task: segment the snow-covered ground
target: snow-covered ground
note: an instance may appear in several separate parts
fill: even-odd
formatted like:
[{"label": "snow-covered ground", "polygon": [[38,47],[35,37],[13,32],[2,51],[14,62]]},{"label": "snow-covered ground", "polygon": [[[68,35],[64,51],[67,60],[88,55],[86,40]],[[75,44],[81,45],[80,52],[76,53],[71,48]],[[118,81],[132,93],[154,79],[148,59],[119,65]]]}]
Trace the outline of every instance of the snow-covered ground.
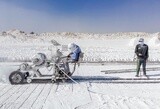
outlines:
[{"label": "snow-covered ground", "polygon": [[[30,84],[16,85],[15,86],[3,82],[6,82],[7,75],[13,70],[17,68],[18,63],[1,63],[0,65],[1,73],[0,77],[3,77],[1,81],[0,90],[0,108],[5,109],[56,109],[96,109],[149,109],[153,108],[156,109],[160,109],[160,103],[159,105],[160,100],[159,91],[160,90],[159,83],[133,83],[135,84],[129,83],[107,83],[107,80],[103,80],[103,78],[113,78],[118,77],[122,78],[126,77],[130,78],[134,76],[136,72],[130,73],[126,73],[106,74],[101,70],[107,70],[130,69],[135,68],[135,64],[107,64],[102,66],[101,64],[82,64],[76,71],[73,76],[73,78],[78,76],[83,77],[102,78],[102,81],[91,81],[93,80],[76,81],[80,83],[78,84],[71,82],[52,84],[50,81],[42,82],[35,82]],[[151,77],[156,78],[160,77],[159,71],[151,71],[146,73]],[[147,68],[155,68],[160,66],[156,64],[148,64]]]},{"label": "snow-covered ground", "polygon": [[[140,33],[136,32],[132,33],[115,33],[101,34],[79,33],[50,33],[32,34],[28,34],[22,31],[16,30],[12,30],[4,32],[0,35],[0,91],[0,109],[67,109],[160,109],[160,92],[159,94],[160,86],[160,80],[146,80],[145,84],[142,79],[137,83],[114,83],[109,80],[105,80],[105,78],[132,78],[135,76],[135,72],[130,72],[115,73],[105,74],[104,70],[115,70],[119,71],[123,69],[135,69],[136,66],[133,60],[134,54],[134,49],[137,42],[140,37],[144,37],[145,41],[149,46],[149,61],[153,62],[147,64],[147,68],[154,69],[160,68],[159,62],[160,60],[160,33]],[[54,40],[63,45],[60,49],[67,55],[66,46],[67,44],[73,42],[77,43],[82,49],[82,51],[86,54],[80,67],[77,68],[75,74],[74,72],[73,78],[79,77],[80,78],[87,78],[81,81],[77,81],[79,84],[69,81],[65,83],[61,83],[53,84],[49,81],[43,82],[35,82],[30,84],[16,85],[10,85],[8,79],[9,74],[13,71],[17,69],[19,64],[23,61],[29,60],[37,53],[41,52],[46,54],[49,59],[51,55],[52,44],[50,40]],[[159,69],[155,71],[147,71],[147,75],[151,78],[160,78],[160,74]],[[47,70],[43,69],[43,73],[47,73]],[[19,61],[17,62],[8,62],[10,61]],[[97,62],[95,63],[87,63],[89,62]],[[107,62],[102,64],[102,61]],[[93,78],[94,80],[88,78]]]}]

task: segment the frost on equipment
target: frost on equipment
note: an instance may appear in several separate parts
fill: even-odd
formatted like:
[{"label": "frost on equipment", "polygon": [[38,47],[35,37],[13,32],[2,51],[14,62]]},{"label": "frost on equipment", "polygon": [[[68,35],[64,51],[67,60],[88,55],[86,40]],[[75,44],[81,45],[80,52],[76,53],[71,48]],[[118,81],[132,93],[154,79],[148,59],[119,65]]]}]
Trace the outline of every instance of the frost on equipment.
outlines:
[{"label": "frost on equipment", "polygon": [[[9,77],[9,80],[11,84],[21,84],[25,82],[30,83],[33,81],[31,80],[48,80],[48,79],[52,81],[52,82],[56,82],[58,80],[62,80],[64,82],[70,76],[75,72],[76,66],[78,62],[71,63],[73,64],[73,67],[72,72],[71,70],[69,75],[68,72],[65,72],[64,60],[67,60],[68,57],[63,55],[61,51],[58,48],[58,46],[62,46],[54,40],[51,41],[51,42],[56,49],[56,50],[55,54],[52,54],[52,58],[51,59],[47,59],[46,55],[43,53],[38,53],[37,56],[36,54],[32,60],[32,64],[26,63],[22,63],[17,70],[12,72]],[[47,75],[43,75],[40,71],[41,68],[50,68],[50,71],[53,71],[53,74]],[[81,58],[83,57],[78,57]]]}]

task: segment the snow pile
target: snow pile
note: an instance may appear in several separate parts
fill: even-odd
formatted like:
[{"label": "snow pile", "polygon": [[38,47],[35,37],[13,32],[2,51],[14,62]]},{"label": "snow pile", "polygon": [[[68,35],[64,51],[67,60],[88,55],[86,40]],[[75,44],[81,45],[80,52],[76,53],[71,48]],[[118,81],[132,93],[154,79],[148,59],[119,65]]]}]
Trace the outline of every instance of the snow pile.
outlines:
[{"label": "snow pile", "polygon": [[41,42],[42,42],[44,41],[39,38],[37,38],[38,34],[35,34],[37,33],[32,32],[29,34],[28,34],[23,31],[16,29],[12,29],[14,30],[4,31],[0,34],[0,41],[1,43],[0,44],[2,45],[6,44],[4,45],[8,45],[9,43],[9,45],[13,44],[26,43]]},{"label": "snow pile", "polygon": [[19,36],[37,36],[38,34],[34,32],[33,31],[29,33],[29,34],[24,31],[16,29],[11,29],[13,30],[4,31],[3,30],[2,35],[6,35]]},{"label": "snow pile", "polygon": [[128,46],[136,46],[138,43],[139,38],[138,37],[134,37],[136,38],[133,38],[129,41]]},{"label": "snow pile", "polygon": [[[126,32],[110,33],[101,34],[89,33],[81,33],[65,32],[60,32],[62,33],[56,32],[46,32],[38,34],[34,32],[32,32],[29,34],[21,30],[16,29],[12,29],[14,30],[5,31],[1,33],[2,36],[7,35],[9,35],[17,37],[21,36],[22,37],[26,36],[29,37],[29,36],[40,39],[43,38],[45,39],[59,37],[64,38],[85,39],[107,39],[105,40],[110,39],[129,38],[140,37],[144,37],[144,38],[152,36],[154,33],[137,32]],[[35,36],[41,36],[39,37],[33,37]]]},{"label": "snow pile", "polygon": [[0,42],[1,46],[3,44],[7,44],[8,43],[13,44],[19,41],[20,43],[20,40],[15,39],[15,36],[7,35],[5,36],[0,36],[0,40],[1,44]]},{"label": "snow pile", "polygon": [[46,41],[56,38],[65,39],[91,39],[95,40],[97,39],[101,40],[116,39],[122,39],[131,38],[140,37],[147,38],[151,37],[154,33],[137,32],[126,32],[110,33],[101,34],[87,33],[81,33],[65,32],[60,32],[62,33],[57,32],[51,33],[53,32],[46,32],[38,34],[33,32],[32,32],[29,34],[21,30],[16,29],[12,29],[14,30],[5,31],[1,33],[1,36],[9,36],[14,38],[18,40],[21,39],[22,41],[22,38],[24,42],[28,40],[29,39],[45,40]]},{"label": "snow pile", "polygon": [[153,34],[142,32],[126,32],[110,33],[101,34],[87,33],[79,33],[65,32],[59,33],[57,32],[53,33],[45,32],[47,33],[42,33],[38,36],[45,37],[58,37],[65,38],[80,39],[102,39],[100,40],[106,39],[104,40],[111,39],[119,39],[126,38],[141,37],[151,37],[149,36]]},{"label": "snow pile", "polygon": [[20,36],[24,35],[27,35],[25,32],[17,29],[13,29],[13,30],[6,31],[6,34],[11,35],[17,36],[22,35]]},{"label": "snow pile", "polygon": [[156,33],[153,37],[153,38],[150,39],[148,43],[149,45],[153,47],[157,47],[160,46],[160,33]]},{"label": "snow pile", "polygon": [[51,54],[48,48],[52,45],[50,40],[54,40],[63,45],[68,45],[68,43],[74,42],[80,46],[85,54],[84,59],[84,61],[91,62],[102,62],[102,61],[106,62],[133,61],[134,49],[134,48],[138,42],[139,38],[142,37],[145,39],[145,43],[146,43],[153,49],[150,49],[150,61],[158,61],[160,56],[159,49],[158,50],[160,36],[159,33],[152,33],[134,32],[130,32],[122,33],[124,32],[114,33],[99,34],[87,33],[75,33],[67,32],[57,33],[59,32],[53,33],[42,33],[38,35],[40,36],[32,35],[28,34],[23,31],[17,30],[12,30],[4,32],[3,32],[0,37],[0,49],[4,52],[0,52],[0,61],[7,59],[6,61],[10,60],[13,61],[18,60],[16,61],[24,60],[22,61],[28,60],[34,55],[37,53],[41,52],[49,55]]}]

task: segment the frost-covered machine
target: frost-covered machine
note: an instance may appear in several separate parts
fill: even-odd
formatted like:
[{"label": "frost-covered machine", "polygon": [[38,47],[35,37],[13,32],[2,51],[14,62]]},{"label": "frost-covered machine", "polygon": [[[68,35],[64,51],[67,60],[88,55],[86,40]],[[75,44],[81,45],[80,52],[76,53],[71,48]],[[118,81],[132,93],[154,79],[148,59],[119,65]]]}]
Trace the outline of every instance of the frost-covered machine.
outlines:
[{"label": "frost-covered machine", "polygon": [[[67,56],[64,56],[60,50],[58,49],[56,49],[56,53],[55,54],[51,54],[53,55],[51,59],[47,59],[46,55],[43,53],[39,53],[33,57],[32,62],[33,63],[23,63],[20,65],[18,70],[12,72],[9,76],[9,80],[11,84],[21,84],[25,82],[30,83],[33,81],[31,80],[51,80],[52,82],[56,82],[58,80],[62,80],[63,82],[75,72],[76,66],[76,64],[79,62],[71,63],[73,64],[73,68],[71,72],[68,73],[70,73],[69,75],[66,71],[65,73],[64,63],[64,59],[65,61],[67,60]],[[51,69],[48,71],[52,71],[53,73],[51,74],[45,75],[40,72],[40,68],[41,69],[44,68]],[[57,47],[58,46],[60,46],[56,44],[58,43],[54,44],[56,43],[52,41],[52,44]]]}]

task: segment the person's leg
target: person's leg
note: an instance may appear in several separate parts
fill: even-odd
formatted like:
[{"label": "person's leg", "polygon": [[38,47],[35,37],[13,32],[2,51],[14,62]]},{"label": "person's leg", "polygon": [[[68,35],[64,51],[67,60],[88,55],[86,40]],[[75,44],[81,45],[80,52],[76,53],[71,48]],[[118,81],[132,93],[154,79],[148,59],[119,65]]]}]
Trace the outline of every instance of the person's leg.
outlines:
[{"label": "person's leg", "polygon": [[65,59],[67,60],[63,60],[64,66],[63,64],[65,72],[65,73],[69,75],[70,77],[72,74],[70,70],[69,63],[75,63],[77,61],[70,59]]},{"label": "person's leg", "polygon": [[68,60],[65,60],[64,63],[64,68],[66,74],[67,72],[67,75],[70,71],[69,64]]},{"label": "person's leg", "polygon": [[137,71],[136,76],[139,76],[139,73],[141,64],[141,60],[139,59],[137,59],[137,66],[136,73]]},{"label": "person's leg", "polygon": [[143,75],[146,75],[146,60],[143,60],[142,64],[143,68]]},{"label": "person's leg", "polygon": [[74,68],[73,66],[72,71],[70,71],[70,67],[69,65],[69,70],[68,75],[71,76],[72,76],[73,72],[75,71],[76,63],[77,61],[70,59],[69,61],[68,59],[68,64],[71,63],[75,64],[74,65]]}]

